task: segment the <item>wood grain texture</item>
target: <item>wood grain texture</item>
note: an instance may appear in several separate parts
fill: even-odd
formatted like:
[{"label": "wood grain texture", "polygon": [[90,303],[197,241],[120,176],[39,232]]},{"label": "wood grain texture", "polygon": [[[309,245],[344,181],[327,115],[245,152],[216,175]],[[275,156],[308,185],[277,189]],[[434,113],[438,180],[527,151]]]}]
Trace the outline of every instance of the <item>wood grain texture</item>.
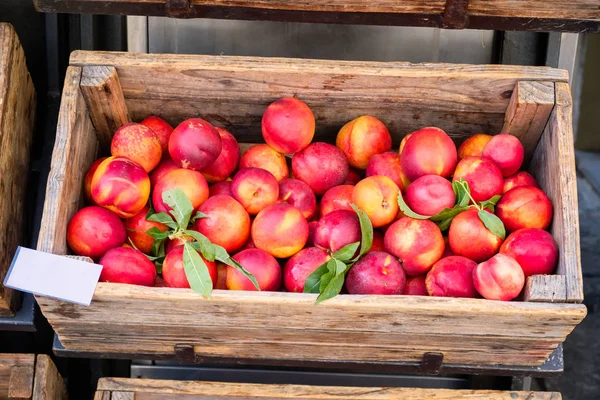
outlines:
[{"label": "wood grain texture", "polygon": [[140,398],[133,392],[127,391],[129,392],[119,391],[113,391],[111,394],[111,400],[135,400]]},{"label": "wood grain texture", "polygon": [[533,302],[548,302],[553,303],[555,302],[562,303],[566,302],[566,280],[564,275],[534,275],[527,278],[527,279],[524,291],[524,301]]},{"label": "wood grain texture", "polygon": [[125,102],[117,71],[113,66],[83,66],[80,86],[95,130],[98,138],[100,149],[107,153],[110,149],[110,144],[115,131],[123,125],[131,121]]},{"label": "wood grain texture", "polygon": [[[69,349],[114,352],[172,354],[176,344],[192,344],[199,356],[212,356],[284,359],[384,361],[388,360],[419,361],[425,352],[442,351],[445,362],[462,364],[495,363],[505,365],[539,365],[585,315],[585,306],[530,303],[507,303],[468,299],[453,299],[401,296],[357,296],[343,295],[318,306],[314,306],[314,296],[294,293],[263,293],[215,291],[208,301],[189,290],[139,287],[106,283],[99,283],[91,306],[83,307],[46,298],[38,298],[38,303],[60,338],[63,345]],[[177,309],[176,313],[156,313],[160,309]],[[341,333],[350,340],[340,343],[336,338]],[[513,327],[508,333],[505,328],[507,323]]]},{"label": "wood grain texture", "polygon": [[565,83],[556,83],[555,88],[556,103],[541,139],[533,155],[530,170],[552,202],[554,209],[554,216],[551,227],[551,232],[559,247],[559,260],[557,270],[557,274],[565,276],[566,284],[566,296],[567,302],[579,303],[583,302],[583,288],[580,256],[578,207],[576,177],[576,171],[573,142],[572,117],[572,103],[569,86]]},{"label": "wood grain texture", "polygon": [[2,284],[18,245],[22,243],[24,232],[25,197],[27,192],[27,173],[29,166],[30,150],[34,125],[36,102],[35,90],[26,65],[25,53],[14,30],[10,24],[0,23],[0,155],[0,174],[2,181],[0,188],[0,229],[4,232],[0,236],[0,316],[12,316],[17,307],[19,298],[16,291],[6,288]]},{"label": "wood grain texture", "polygon": [[111,395],[110,391],[103,391],[100,390],[96,391],[94,396],[94,400],[111,400]]},{"label": "wood grain texture", "polygon": [[563,19],[586,20],[600,20],[600,6],[597,0],[554,0],[550,1],[544,0],[469,0],[469,15],[477,15],[528,18],[544,18]]},{"label": "wood grain texture", "polygon": [[32,398],[34,381],[34,365],[14,365],[11,369],[8,386],[8,399],[28,400]]},{"label": "wood grain texture", "polygon": [[529,392],[474,390],[424,389],[419,388],[347,387],[335,387],[321,386],[231,383],[137,379],[119,378],[101,378],[98,383],[98,389],[104,391],[128,391],[136,394],[135,400],[175,399],[196,400],[220,399],[224,400],[233,399],[309,399],[313,400],[350,399],[373,400],[424,400],[433,398],[443,400],[475,399],[500,400],[561,400],[560,394],[553,392]]},{"label": "wood grain texture", "polygon": [[0,354],[0,399],[8,399],[9,386],[11,382],[11,374],[14,367],[34,367],[35,357],[30,354]]},{"label": "wood grain texture", "polygon": [[513,92],[507,109],[505,114],[504,125],[500,133],[511,134],[518,137],[525,148],[526,154],[531,155],[537,144],[541,135],[543,132],[555,103],[554,82],[542,82],[520,81],[517,84]]},{"label": "wood grain texture", "polygon": [[209,18],[298,22],[340,23],[382,25],[394,25],[502,30],[568,31],[597,33],[600,29],[600,12],[596,0],[553,1],[533,0],[469,0],[468,14],[462,24],[449,24],[445,12],[445,0],[408,0],[404,1],[380,0],[366,3],[359,0],[306,0],[302,1],[286,0],[191,0],[181,3],[164,0],[33,0],[40,11],[51,12],[162,16],[184,18]]},{"label": "wood grain texture", "polygon": [[96,157],[97,147],[97,139],[87,109],[84,99],[79,87],[82,71],[81,67],[68,67],[66,74],[58,120],[56,137],[48,180],[43,213],[37,248],[38,250],[58,254],[67,254],[66,231],[68,221],[78,209],[80,204],[83,180],[86,171]]},{"label": "wood grain texture", "polygon": [[137,54],[79,51],[72,54],[71,64],[81,66],[104,64],[114,65],[117,69],[127,106],[133,120],[138,121],[155,113],[176,125],[186,118],[197,116],[230,130],[242,142],[262,141],[260,126],[262,115],[268,104],[281,97],[296,96],[306,102],[314,112],[317,122],[316,140],[331,141],[344,124],[360,115],[370,114],[380,118],[388,127],[396,144],[406,134],[425,126],[437,126],[445,130],[459,142],[474,133],[499,132],[502,128],[505,112],[513,89],[517,81],[567,81],[565,71],[539,67],[490,66],[362,62],[242,57],[171,55],[143,55]]},{"label": "wood grain texture", "polygon": [[32,400],[67,400],[68,398],[66,387],[54,363],[48,355],[37,355],[35,377]]}]

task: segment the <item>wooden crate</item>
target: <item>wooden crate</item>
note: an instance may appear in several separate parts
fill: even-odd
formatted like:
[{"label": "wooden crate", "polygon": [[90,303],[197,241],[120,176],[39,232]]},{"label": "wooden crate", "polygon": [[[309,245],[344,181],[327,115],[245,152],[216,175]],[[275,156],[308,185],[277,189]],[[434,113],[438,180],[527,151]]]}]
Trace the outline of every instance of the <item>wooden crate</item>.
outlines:
[{"label": "wooden crate", "polygon": [[567,31],[592,33],[600,31],[600,8],[596,0],[551,1],[543,0],[405,0],[401,1],[379,0],[366,3],[360,0],[178,0],[34,0],[37,9],[46,12],[165,16],[181,18],[214,18],[333,23],[381,25],[397,25],[454,28],[492,29],[499,30]]},{"label": "wooden crate", "polygon": [[35,400],[67,400],[66,388],[62,379],[50,357],[46,355],[20,354],[0,354],[0,400],[24,400],[28,399]]},{"label": "wooden crate", "polygon": [[35,113],[35,91],[26,64],[25,55],[16,33],[10,24],[0,23],[0,176],[2,180],[0,187],[0,229],[3,233],[0,237],[0,316],[12,316],[18,305],[19,297],[15,291],[5,288],[2,284],[18,245],[23,242],[25,218],[25,198],[27,191],[27,177],[29,169],[29,161]]},{"label": "wooden crate", "polygon": [[267,104],[283,96],[299,96],[313,109],[317,122],[316,140],[333,141],[340,126],[363,113],[377,116],[390,128],[396,146],[405,134],[429,124],[445,129],[457,142],[477,132],[509,132],[521,138],[534,174],[555,205],[552,232],[560,250],[558,275],[530,277],[524,302],[502,302],[483,300],[404,296],[374,296],[340,295],[315,307],[315,296],[302,293],[214,291],[209,301],[190,290],[99,283],[89,308],[39,296],[37,302],[66,349],[85,352],[141,354],[153,358],[173,357],[175,345],[191,345],[200,359],[258,359],[284,363],[288,360],[385,363],[420,361],[426,352],[441,352],[445,363],[468,365],[484,364],[539,366],[585,316],[579,255],[579,237],[570,94],[565,71],[542,67],[357,62],[266,58],[141,54],[100,52],[74,52],[67,72],[38,245],[38,250],[67,255],[66,229],[69,218],[81,207],[81,191],[84,173],[98,155],[98,149],[107,149],[113,129],[132,118],[135,122],[155,113],[175,124],[196,115],[231,130],[241,142],[262,142],[260,121]]},{"label": "wooden crate", "polygon": [[477,390],[429,389],[413,388],[350,387],[260,384],[208,382],[115,378],[101,378],[98,383],[98,388],[93,400],[200,400],[219,399],[223,400],[246,399],[311,399],[331,400],[338,399],[377,400],[428,400],[433,398],[443,400],[477,399],[482,400],[559,400],[563,397],[558,392],[548,392]]}]

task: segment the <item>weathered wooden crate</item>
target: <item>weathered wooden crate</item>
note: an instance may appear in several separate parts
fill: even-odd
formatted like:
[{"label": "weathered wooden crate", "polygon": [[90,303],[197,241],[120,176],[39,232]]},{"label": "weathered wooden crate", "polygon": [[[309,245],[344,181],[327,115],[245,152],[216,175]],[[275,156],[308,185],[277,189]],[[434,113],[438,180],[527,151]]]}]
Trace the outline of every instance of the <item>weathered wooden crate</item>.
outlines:
[{"label": "weathered wooden crate", "polygon": [[18,304],[19,294],[11,289],[5,288],[2,284],[17,247],[23,241],[25,218],[25,198],[27,190],[27,179],[35,112],[35,91],[26,64],[25,55],[16,33],[10,24],[0,23],[0,175],[2,182],[0,186],[0,241],[0,316],[12,316]]},{"label": "weathered wooden crate", "polygon": [[68,397],[64,383],[53,362],[47,355],[19,354],[0,354],[0,400],[67,400]]},{"label": "weathered wooden crate", "polygon": [[66,349],[85,352],[141,354],[156,358],[173,357],[176,345],[189,345],[203,361],[217,358],[273,361],[283,363],[290,360],[344,362],[420,362],[426,352],[442,352],[445,364],[539,366],[585,316],[579,255],[579,236],[570,95],[566,71],[541,67],[356,62],[237,57],[135,54],[102,52],[74,52],[66,77],[38,246],[38,250],[67,255],[66,231],[68,219],[80,208],[82,182],[86,170],[109,142],[112,133],[121,123],[157,114],[175,124],[196,115],[231,130],[241,142],[262,142],[260,121],[267,104],[283,96],[298,96],[313,109],[317,122],[316,140],[333,141],[340,126],[363,113],[379,117],[389,128],[396,144],[409,132],[430,124],[444,129],[458,142],[477,132],[509,132],[521,138],[533,173],[556,207],[551,231],[561,250],[557,276],[534,276],[527,281],[525,301],[515,302],[426,297],[341,295],[315,307],[315,295],[292,293],[215,291],[209,301],[190,290],[98,283],[91,306],[86,307],[42,297],[36,299]]},{"label": "weathered wooden crate", "polygon": [[471,390],[365,387],[348,387],[260,384],[181,381],[117,378],[100,378],[94,400],[199,400],[220,399],[224,400],[247,399],[308,399],[312,400],[319,399],[325,400],[344,399],[371,400],[428,400],[433,398],[443,400],[465,400],[469,399],[492,400],[559,400],[563,397],[559,393],[553,392]]},{"label": "weathered wooden crate", "polygon": [[400,1],[382,0],[367,2],[359,0],[187,0],[33,0],[39,11],[51,12],[162,16],[182,18],[215,18],[357,24],[423,26],[429,27],[513,30],[596,32],[600,31],[600,8],[596,0],[549,1],[545,0],[404,0]]}]

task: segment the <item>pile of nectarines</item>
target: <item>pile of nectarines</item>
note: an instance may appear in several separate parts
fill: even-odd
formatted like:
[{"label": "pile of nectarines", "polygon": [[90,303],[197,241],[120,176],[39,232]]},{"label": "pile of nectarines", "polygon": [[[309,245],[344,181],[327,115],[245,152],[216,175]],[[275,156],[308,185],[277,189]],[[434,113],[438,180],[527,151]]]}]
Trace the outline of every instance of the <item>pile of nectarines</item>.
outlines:
[{"label": "pile of nectarines", "polygon": [[[86,171],[83,196],[88,204],[69,220],[67,242],[74,253],[90,257],[103,265],[101,281],[151,286],[190,287],[184,266],[184,242],[195,240],[193,235],[172,235],[172,221],[150,218],[151,214],[175,212],[162,196],[169,190],[179,189],[199,214],[184,229],[195,231],[222,248],[255,278],[260,290],[303,292],[307,278],[347,246],[364,241],[365,234],[373,239],[369,250],[345,258],[345,292],[352,294],[393,294],[483,298],[511,301],[521,293],[528,275],[552,273],[557,263],[559,248],[547,230],[554,214],[551,201],[539,187],[534,177],[521,169],[526,154],[518,138],[508,134],[470,136],[457,149],[453,140],[441,129],[429,127],[404,135],[398,151],[392,150],[392,136],[383,122],[372,116],[360,116],[341,127],[334,144],[313,141],[317,122],[309,106],[296,98],[281,98],[268,106],[262,117],[262,133],[265,143],[254,145],[242,153],[233,134],[198,117],[183,121],[174,129],[163,119],[152,116],[139,123],[127,123],[115,132],[108,157],[100,158]],[[215,289],[256,290],[255,285],[237,268],[203,258]],[[373,228],[372,235],[364,227],[353,205],[364,212]],[[156,245],[156,238],[163,234],[164,248]]]}]

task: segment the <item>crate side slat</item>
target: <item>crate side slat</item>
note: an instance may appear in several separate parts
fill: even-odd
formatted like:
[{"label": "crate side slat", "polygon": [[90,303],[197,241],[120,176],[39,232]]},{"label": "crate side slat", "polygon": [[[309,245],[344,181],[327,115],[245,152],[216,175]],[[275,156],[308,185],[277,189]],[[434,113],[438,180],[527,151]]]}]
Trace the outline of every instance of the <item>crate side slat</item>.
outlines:
[{"label": "crate side slat", "polygon": [[13,316],[19,297],[16,291],[4,287],[2,283],[9,268],[15,251],[24,238],[25,212],[25,200],[27,189],[27,172],[29,168],[30,150],[34,125],[36,102],[36,95],[32,80],[27,68],[25,54],[16,33],[10,24],[0,23],[0,155],[0,175],[2,179],[0,190],[0,225],[3,233],[0,237],[0,316]]},{"label": "crate side slat", "polygon": [[473,133],[500,131],[511,94],[517,81],[567,81],[566,72],[542,67],[475,66],[444,64],[424,64],[304,60],[245,57],[152,55],[113,53],[75,52],[70,59],[73,65],[87,66],[102,63],[113,65],[117,68],[126,102],[133,120],[140,120],[155,113],[175,124],[192,116],[200,116],[215,124],[232,130],[240,141],[259,141],[261,117],[269,103],[281,97],[292,96],[298,97],[307,103],[315,113],[317,124],[316,140],[332,141],[342,125],[359,115],[373,115],[379,118],[388,126],[396,144],[408,133],[427,125],[435,125],[447,131],[458,143]]},{"label": "crate side slat", "polygon": [[84,174],[95,158],[97,149],[97,140],[86,106],[83,96],[79,87],[82,71],[82,67],[68,67],[66,74],[58,118],[57,131],[46,192],[43,214],[37,247],[38,250],[57,254],[67,254],[66,234],[68,221],[79,208],[82,191]]},{"label": "crate side slat", "polygon": [[98,389],[104,391],[129,391],[137,394],[136,400],[145,400],[162,398],[158,396],[174,396],[169,398],[198,399],[196,400],[217,398],[224,399],[241,399],[252,398],[275,399],[320,399],[324,400],[344,398],[371,400],[386,400],[399,399],[410,400],[434,398],[444,400],[453,400],[484,397],[490,400],[560,400],[560,394],[553,392],[530,392],[479,390],[424,389],[420,388],[387,388],[377,387],[369,388],[359,387],[291,385],[207,382],[117,378],[101,378],[98,383]]},{"label": "crate side slat", "polygon": [[580,258],[580,248],[576,173],[572,124],[572,104],[569,85],[565,83],[555,83],[556,103],[541,139],[534,153],[530,169],[544,191],[553,203],[554,211],[554,216],[551,227],[551,231],[559,249],[559,258],[557,273],[565,276],[566,284],[566,302],[581,303],[583,299],[583,288]]},{"label": "crate side slat", "polygon": [[[585,307],[576,305],[550,305],[531,303],[509,303],[464,299],[450,299],[404,296],[339,296],[318,306],[314,306],[314,296],[289,293],[266,293],[214,291],[209,301],[188,290],[146,288],[124,285],[100,283],[90,307],[82,307],[41,297],[37,300],[65,346],[82,351],[95,349],[107,352],[144,352],[171,353],[176,344],[195,344],[197,353],[212,356],[255,357],[258,353],[267,358],[361,360],[386,361],[393,354],[393,359],[418,361],[427,351],[442,351],[449,363],[491,363],[507,365],[540,365],[585,315]],[[324,338],[336,338],[340,334],[346,338],[342,344]],[[177,313],[163,315],[155,310],[176,309]],[[121,309],[127,309],[127,317],[118,315]],[[510,333],[505,330],[507,323],[512,327]],[[223,326],[231,327],[224,333]]]},{"label": "crate side slat", "polygon": [[211,359],[238,359],[249,360],[258,357],[263,360],[271,360],[285,363],[293,360],[351,362],[358,360],[362,362],[384,362],[390,359],[408,362],[420,362],[426,352],[439,352],[444,354],[444,362],[452,364],[470,364],[485,365],[492,358],[497,365],[541,365],[557,346],[557,340],[503,338],[499,339],[489,337],[478,339],[469,336],[441,335],[419,335],[370,333],[371,342],[388,338],[398,339],[396,344],[377,344],[358,342],[350,346],[346,343],[318,340],[327,334],[337,337],[341,334],[348,343],[357,338],[364,339],[367,335],[348,334],[344,332],[313,331],[305,333],[288,329],[269,329],[265,332],[254,329],[237,329],[239,336],[223,335],[223,327],[177,327],[177,334],[167,325],[150,326],[156,333],[153,338],[141,334],[151,328],[147,325],[111,324],[116,334],[109,333],[102,329],[101,324],[88,324],[70,323],[68,329],[63,330],[58,325],[57,330],[65,347],[77,351],[96,351],[108,354],[124,353],[143,348],[158,356],[172,355],[176,344],[194,345],[197,357]]}]

